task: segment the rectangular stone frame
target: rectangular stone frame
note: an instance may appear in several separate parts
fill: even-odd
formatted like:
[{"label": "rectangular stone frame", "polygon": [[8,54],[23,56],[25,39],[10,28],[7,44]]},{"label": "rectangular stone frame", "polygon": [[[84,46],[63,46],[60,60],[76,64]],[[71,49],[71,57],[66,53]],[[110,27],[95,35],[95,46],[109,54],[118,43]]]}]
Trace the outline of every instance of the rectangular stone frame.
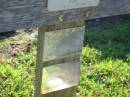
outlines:
[{"label": "rectangular stone frame", "polygon": [[[39,28],[38,42],[37,55],[37,60],[36,71],[35,86],[35,97],[76,97],[76,91],[77,87],[75,86],[71,86],[73,87],[67,88],[62,90],[49,93],[45,94],[41,94],[41,86],[42,76],[45,76],[41,74],[43,73],[42,72],[43,68],[47,66],[43,64],[47,64],[48,66],[53,65],[55,65],[52,63],[57,63],[55,64],[61,63],[68,62],[66,61],[80,60],[79,57],[80,59],[80,54],[76,55],[75,52],[73,57],[73,55],[69,55],[62,58],[66,58],[62,60],[64,61],[58,61],[58,60],[43,62],[43,53],[42,53],[44,49],[44,43],[43,45],[45,33],[49,33],[45,31],[52,31],[51,27],[50,25],[50,30],[46,29],[43,27]],[[54,28],[58,30],[64,29],[64,26],[58,26],[58,28]],[[84,26],[84,22],[82,21],[81,25],[79,25],[76,27]],[[84,27],[81,28],[84,30]],[[61,33],[65,33],[67,32],[63,32]],[[58,59],[61,60],[63,59]],[[53,32],[52,33],[53,35]]]}]

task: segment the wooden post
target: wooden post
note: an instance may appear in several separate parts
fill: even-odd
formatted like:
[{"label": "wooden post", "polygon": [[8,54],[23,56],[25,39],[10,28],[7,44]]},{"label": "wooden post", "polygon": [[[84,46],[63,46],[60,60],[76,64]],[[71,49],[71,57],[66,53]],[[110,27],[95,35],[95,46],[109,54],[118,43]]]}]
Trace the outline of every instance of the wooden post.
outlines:
[{"label": "wooden post", "polygon": [[[43,27],[39,28],[38,37],[37,57],[36,73],[35,86],[35,97],[76,97],[76,86],[78,85],[80,73],[80,66],[79,68],[80,62],[80,56],[82,48],[84,36],[84,27],[71,28],[59,30],[53,31],[45,32],[43,28],[41,28]],[[71,76],[64,79],[68,81],[71,79],[69,86],[63,88],[58,90],[51,90],[45,93],[43,93],[42,88],[44,85],[42,83],[43,80],[45,80],[43,72],[44,72],[44,68],[52,66],[58,64],[62,64],[61,67],[65,65],[65,64],[70,64],[70,69],[69,66],[66,68],[62,68],[63,72],[65,70],[63,69],[68,69],[67,73],[66,71],[66,76]],[[49,76],[52,74],[48,75]]]}]

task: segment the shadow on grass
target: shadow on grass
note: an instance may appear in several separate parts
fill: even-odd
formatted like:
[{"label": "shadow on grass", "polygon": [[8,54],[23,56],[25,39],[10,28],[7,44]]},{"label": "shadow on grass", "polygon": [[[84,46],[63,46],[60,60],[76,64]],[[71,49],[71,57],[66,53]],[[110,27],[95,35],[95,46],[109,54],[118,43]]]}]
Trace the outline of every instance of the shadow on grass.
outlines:
[{"label": "shadow on grass", "polygon": [[0,32],[0,40],[8,38],[12,36],[16,35],[16,31],[9,31],[7,32]]},{"label": "shadow on grass", "polygon": [[[102,52],[101,59],[111,58],[116,59],[118,59],[116,58],[126,61],[130,61],[130,23],[129,18],[122,18],[119,20],[115,19],[115,21],[114,22],[114,17],[111,21],[107,21],[111,19],[103,20],[102,21],[98,19],[96,20],[86,22],[88,23],[88,24],[85,35],[85,40],[84,45],[88,45],[90,47],[94,48]],[[93,25],[90,24],[94,23],[93,24]]]}]

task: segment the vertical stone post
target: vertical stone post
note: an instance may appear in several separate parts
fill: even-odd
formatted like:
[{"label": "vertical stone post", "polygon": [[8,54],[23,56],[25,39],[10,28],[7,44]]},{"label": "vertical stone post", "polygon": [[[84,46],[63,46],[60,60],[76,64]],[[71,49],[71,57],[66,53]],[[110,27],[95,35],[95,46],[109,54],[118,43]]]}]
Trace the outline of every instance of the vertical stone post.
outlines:
[{"label": "vertical stone post", "polygon": [[40,28],[39,29],[37,55],[36,75],[35,86],[35,97],[76,97],[76,89],[79,82],[80,72],[80,57],[83,44],[84,34],[84,27],[71,28],[53,31],[45,32],[44,31],[42,27]]}]

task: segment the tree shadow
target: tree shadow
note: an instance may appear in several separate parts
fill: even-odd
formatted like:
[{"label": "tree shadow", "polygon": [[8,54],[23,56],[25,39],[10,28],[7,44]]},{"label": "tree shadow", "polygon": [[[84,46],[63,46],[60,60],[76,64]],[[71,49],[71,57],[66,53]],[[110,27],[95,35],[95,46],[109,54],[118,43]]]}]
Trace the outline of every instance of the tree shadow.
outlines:
[{"label": "tree shadow", "polygon": [[16,31],[9,31],[7,32],[0,32],[0,40],[5,39],[12,36],[16,35]]}]

